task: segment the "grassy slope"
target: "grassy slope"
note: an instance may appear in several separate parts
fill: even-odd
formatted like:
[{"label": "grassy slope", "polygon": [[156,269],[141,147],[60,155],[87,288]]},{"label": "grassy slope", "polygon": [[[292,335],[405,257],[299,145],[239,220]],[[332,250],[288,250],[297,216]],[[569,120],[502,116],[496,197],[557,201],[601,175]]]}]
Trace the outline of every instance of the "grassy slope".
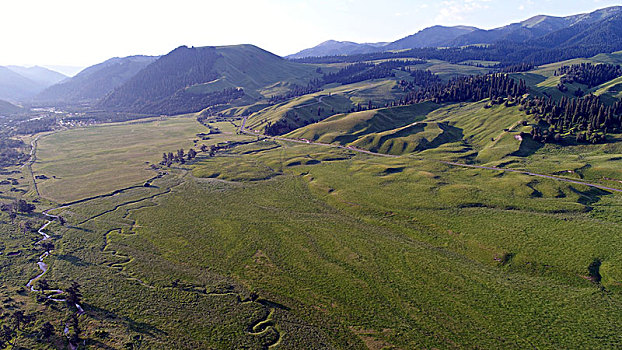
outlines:
[{"label": "grassy slope", "polygon": [[400,155],[437,147],[443,144],[454,142],[461,140],[462,134],[460,130],[443,123],[427,123],[422,122],[390,130],[367,135],[351,143],[352,146],[358,148],[386,154]]},{"label": "grassy slope", "polygon": [[[247,94],[254,98],[268,97],[287,88],[287,85],[293,83],[305,86],[310,79],[318,76],[313,66],[296,63],[288,61],[252,45],[238,45],[236,46],[225,46],[217,47],[217,52],[224,57],[217,61],[215,68],[222,76],[214,81],[190,87],[188,91],[200,93],[219,91],[225,88],[240,87],[244,89]],[[269,88],[279,84],[283,85],[280,89]]]},{"label": "grassy slope", "polygon": [[[63,212],[71,227],[51,227],[60,234],[48,277],[53,285],[65,285],[74,278],[83,285],[88,315],[82,318],[86,336],[92,339],[95,329],[104,329],[112,335],[101,342],[115,348],[139,334],[149,348],[262,347],[272,343],[279,331],[281,348],[299,348],[310,343],[343,348],[362,348],[367,344],[393,345],[404,348],[442,347],[451,341],[457,348],[488,347],[619,347],[621,258],[617,233],[622,227],[620,196],[569,184],[485,170],[451,168],[439,163],[402,158],[384,159],[308,145],[294,146],[265,141],[235,149],[227,156],[199,160],[192,168],[198,180],[175,171],[154,185],[76,206]],[[428,114],[426,129],[445,124],[460,129],[464,140],[435,150],[434,157],[452,157],[449,147],[486,148],[493,137],[499,140],[517,133],[502,131],[521,120],[516,108],[497,106],[485,110],[482,103],[447,106]],[[603,175],[621,178],[615,158],[622,155],[620,147],[615,144],[558,149],[547,147],[520,162],[509,165],[548,172],[576,169],[575,175],[600,180]],[[105,136],[96,128],[78,129],[57,140],[57,151],[89,146],[95,163],[110,162],[97,147],[110,147],[101,136],[130,138],[132,128],[139,128],[153,139],[155,123],[104,126]],[[601,257],[604,292],[585,278],[590,261]],[[35,251],[29,251],[18,275],[24,280],[35,274]],[[286,308],[238,301],[236,295],[246,298],[251,291]],[[274,325],[256,336],[244,330],[267,316]],[[79,168],[84,158],[57,159],[65,170]],[[166,142],[183,142],[192,132],[176,129]],[[184,130],[194,119],[167,120]],[[234,130],[230,123],[218,125],[226,133]],[[10,243],[12,248],[31,244],[23,241]],[[6,284],[25,284],[19,278]],[[170,287],[175,278],[180,280],[178,287]],[[220,140],[237,136],[223,133]],[[406,116],[395,113],[394,121]],[[158,161],[160,152],[151,155]]]},{"label": "grassy slope", "polygon": [[[193,176],[175,170],[149,188],[140,188],[64,210],[69,227],[51,226],[57,248],[49,260],[51,285],[61,287],[76,279],[83,285],[87,315],[80,318],[91,348],[120,348],[139,335],[147,348],[264,348],[278,339],[280,348],[294,349],[306,346],[348,348],[397,346],[403,348],[526,348],[620,348],[622,251],[618,237],[622,226],[620,195],[564,183],[488,170],[450,168],[440,163],[409,158],[387,159],[356,155],[351,151],[264,141],[234,149],[226,156],[200,160],[191,167]],[[362,130],[357,146],[391,152],[449,136],[440,146],[420,153],[421,157],[451,159],[464,157],[520,169],[584,179],[620,187],[622,143],[561,147],[550,144],[540,149],[516,140],[524,115],[515,107],[496,106],[487,110],[482,103],[445,106],[429,113],[414,106],[335,117],[337,130]],[[138,183],[147,177],[145,161],[158,162],[161,152],[191,146],[195,133],[205,131],[191,118],[175,118],[160,122],[115,125],[66,131],[40,139],[41,173],[59,178],[42,182],[42,191],[73,199]],[[6,308],[24,305],[62,329],[63,309],[43,307],[17,289],[36,273],[35,233],[24,235],[0,212],[4,251],[22,251],[16,259],[0,255],[1,274]],[[368,82],[356,87],[334,87],[344,93],[327,102],[348,106]],[[602,285],[587,280],[587,267],[594,258],[602,259]],[[205,143],[239,139],[231,123],[217,125],[224,132]],[[267,317],[270,321],[263,332],[250,333],[253,324]],[[319,95],[299,99],[288,108],[319,102]],[[255,290],[265,302],[242,302]],[[9,185],[1,187],[5,201],[16,195]],[[22,174],[18,188],[28,192],[28,174]],[[425,123],[405,127],[413,114]],[[22,347],[39,347],[33,339],[22,339]],[[378,83],[371,94],[379,94],[390,85]],[[97,328],[111,334],[105,339],[94,336]],[[525,147],[530,157],[514,156]],[[114,177],[127,172],[127,179]]]},{"label": "grassy slope", "polygon": [[567,86],[570,90],[562,94],[557,87],[560,81],[560,76],[554,76],[555,71],[563,66],[584,63],[590,63],[594,64],[603,63],[617,65],[622,64],[622,51],[609,54],[600,54],[590,58],[579,58],[550,64],[539,67],[529,72],[514,74],[515,77],[524,79],[533,91],[540,93],[547,93],[556,99],[565,96],[569,98],[574,98],[574,92],[579,88],[586,92],[591,92],[604,97],[607,101],[611,101],[615,98],[620,98],[619,88],[610,93],[607,89],[620,82],[608,82],[596,87],[590,89],[585,85],[576,83]]},{"label": "grassy slope", "polygon": [[[299,97],[283,103],[268,107],[249,116],[247,124],[250,129],[263,130],[268,122],[274,123],[282,119],[286,119],[292,124],[303,126],[302,122],[325,118],[340,113],[348,112],[359,104],[365,105],[370,101],[376,104],[384,104],[394,100],[403,94],[396,86],[396,80],[375,80],[346,85],[328,86],[320,92]],[[323,109],[320,116],[316,115],[319,107]],[[298,115],[299,121],[291,118],[294,114]],[[290,118],[285,117],[289,111]]]},{"label": "grassy slope", "polygon": [[[374,110],[337,115],[296,130],[286,135],[288,137],[306,139],[326,143],[339,143],[382,153],[403,154],[441,147],[435,157],[446,156],[447,152],[454,153],[458,152],[461,156],[469,156],[479,151],[478,160],[485,162],[501,159],[516,152],[531,153],[537,145],[515,138],[522,131],[529,131],[529,127],[522,126],[521,122],[528,118],[516,107],[494,106],[488,109],[484,108],[488,101],[441,106],[428,102],[423,104]],[[422,124],[407,126],[415,122]]]},{"label": "grassy slope", "polygon": [[425,115],[437,107],[434,103],[426,103],[424,104],[392,108],[388,108],[345,114],[336,115],[324,120],[319,123],[313,124],[297,130],[287,135],[288,137],[301,138],[327,143],[337,142],[344,144],[351,142],[364,135],[392,129],[405,126],[424,119]]}]

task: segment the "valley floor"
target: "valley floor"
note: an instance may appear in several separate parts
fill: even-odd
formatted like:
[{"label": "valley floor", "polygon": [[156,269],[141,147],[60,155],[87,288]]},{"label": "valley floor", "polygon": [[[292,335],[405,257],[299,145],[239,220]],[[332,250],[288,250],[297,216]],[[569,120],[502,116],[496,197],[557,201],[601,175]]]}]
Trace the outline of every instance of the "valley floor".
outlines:
[{"label": "valley floor", "polygon": [[[588,146],[570,151],[547,146],[526,158],[513,157],[506,164],[492,163],[491,169],[456,167],[438,160],[456,161],[456,157],[408,156],[381,157],[352,148],[237,135],[235,126],[219,125],[220,133],[194,143],[202,127],[193,119],[174,119],[139,124],[66,131],[40,139],[34,173],[50,178],[40,182],[40,209],[82,199],[93,198],[53,211],[67,220],[66,226],[53,222],[48,229],[55,246],[47,260],[50,287],[64,288],[75,280],[82,286],[84,314],[79,319],[83,337],[92,348],[270,348],[287,349],[312,348],[613,348],[621,346],[622,308],[622,240],[622,197],[614,180],[619,168],[608,160],[622,153],[611,146]],[[39,302],[22,287],[39,272],[36,262],[41,253],[32,246],[37,236],[14,231],[3,217],[8,234],[1,258],[6,309],[14,305],[39,314],[60,328],[68,314],[61,304]],[[165,168],[158,164],[161,154],[186,145],[221,144],[227,141],[243,141],[210,157],[205,152],[189,163]],[[108,131],[118,130],[114,137],[131,139],[138,127],[143,140],[153,140],[149,149],[137,156],[131,142],[114,151],[101,149]],[[575,183],[498,170],[497,166],[574,179]],[[162,138],[158,122],[174,126],[169,138]],[[587,268],[598,259],[599,283]],[[92,176],[90,168],[79,164],[97,164],[103,176]],[[106,182],[116,172],[128,173],[130,178]],[[44,347],[33,338],[20,340],[27,347]],[[27,175],[22,178],[24,190],[34,196]],[[52,144],[62,164],[50,158]],[[580,182],[595,183],[612,189],[588,187]],[[74,178],[88,193],[67,182]],[[148,178],[155,178],[146,186],[133,186]],[[32,216],[42,226],[44,218]]]}]

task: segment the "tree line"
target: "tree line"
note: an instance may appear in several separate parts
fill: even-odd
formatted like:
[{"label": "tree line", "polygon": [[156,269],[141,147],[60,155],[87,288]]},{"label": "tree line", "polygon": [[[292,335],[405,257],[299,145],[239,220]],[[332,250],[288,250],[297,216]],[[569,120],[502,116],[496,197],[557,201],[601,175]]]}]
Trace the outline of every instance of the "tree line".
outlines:
[{"label": "tree line", "polygon": [[582,84],[587,85],[589,89],[622,76],[622,68],[620,65],[602,64],[582,63],[568,66],[566,65],[561,67],[554,72],[554,76],[561,76],[560,81],[561,84],[572,84],[575,82]]},{"label": "tree line", "polygon": [[527,98],[521,101],[521,107],[527,114],[534,116],[539,125],[533,128],[531,133],[534,140],[545,142],[559,142],[565,136],[574,135],[576,142],[598,143],[606,141],[606,133],[622,131],[622,102],[618,101],[612,105],[605,105],[598,96],[590,94],[582,98],[571,98],[564,97],[557,101],[550,98]]},{"label": "tree line", "polygon": [[405,91],[412,91],[418,88],[427,88],[438,85],[442,83],[442,81],[438,75],[433,73],[428,70],[414,70],[410,72],[411,81],[401,80],[398,85]]},{"label": "tree line", "polygon": [[581,57],[589,57],[602,53],[609,53],[619,50],[622,45],[622,35],[618,35],[614,38],[609,35],[612,30],[620,33],[622,29],[611,28],[599,28],[594,32],[572,41],[562,35],[552,35],[523,42],[502,41],[486,46],[473,46],[442,48],[415,48],[398,52],[382,52],[348,55],[340,55],[294,59],[297,62],[318,64],[349,63],[389,59],[415,58],[425,60],[437,59],[453,63],[460,63],[466,61],[493,61],[500,62],[497,67],[499,69],[513,65],[528,64],[536,66]]},{"label": "tree line", "polygon": [[100,104],[108,110],[117,110],[138,109],[151,101],[160,101],[187,87],[217,79],[219,75],[214,69],[214,65],[220,56],[214,47],[192,48],[182,46],[152,63],[147,69],[143,69],[128,81],[105,98]]},{"label": "tree line", "polygon": [[28,158],[27,154],[22,151],[27,146],[23,141],[10,138],[6,135],[0,134],[0,168],[14,165],[18,164],[22,162]]},{"label": "tree line", "polygon": [[528,92],[527,86],[524,80],[516,80],[512,78],[507,74],[500,73],[482,75],[465,77],[457,77],[444,84],[431,82],[433,83],[415,89],[396,101],[396,105],[405,105],[419,103],[425,101],[431,101],[438,103],[479,101],[488,98],[492,100],[509,97],[518,97]]}]

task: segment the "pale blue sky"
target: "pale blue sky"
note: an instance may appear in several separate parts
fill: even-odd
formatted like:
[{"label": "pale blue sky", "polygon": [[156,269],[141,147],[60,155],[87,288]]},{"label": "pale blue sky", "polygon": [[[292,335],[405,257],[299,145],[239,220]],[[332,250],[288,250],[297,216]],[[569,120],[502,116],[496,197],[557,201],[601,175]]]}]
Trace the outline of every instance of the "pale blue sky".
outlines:
[{"label": "pale blue sky", "polygon": [[0,1],[0,13],[4,14],[0,26],[2,53],[0,57],[0,65],[61,65],[84,66],[95,64],[111,57],[139,54],[164,54],[180,45],[198,46],[252,43],[280,55],[287,55],[329,39],[363,42],[392,41],[436,24],[449,25],[471,25],[483,28],[491,28],[526,19],[534,15],[543,14],[560,16],[586,12],[607,6],[622,5],[621,1],[597,0],[455,0],[433,1],[407,0],[227,0],[216,1],[168,0],[21,0],[23,1]]}]

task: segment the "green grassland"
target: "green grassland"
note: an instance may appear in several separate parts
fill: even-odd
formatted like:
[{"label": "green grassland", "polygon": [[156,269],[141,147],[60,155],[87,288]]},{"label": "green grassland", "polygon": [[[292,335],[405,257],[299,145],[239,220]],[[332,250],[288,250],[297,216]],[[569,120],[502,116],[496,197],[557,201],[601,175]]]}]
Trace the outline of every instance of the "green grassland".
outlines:
[{"label": "green grassland", "polygon": [[34,175],[44,175],[49,178],[38,182],[39,190],[42,196],[58,202],[63,203],[111,192],[117,189],[138,184],[156,175],[149,165],[159,163],[163,152],[173,152],[181,148],[187,150],[192,147],[214,144],[227,140],[234,141],[249,139],[245,136],[233,135],[235,128],[229,123],[219,123],[220,134],[208,135],[206,141],[196,135],[200,133],[209,133],[209,129],[199,124],[193,116],[160,120],[156,119],[132,123],[123,123],[62,131],[40,138],[36,162],[33,166]]},{"label": "green grassland", "polygon": [[[59,210],[70,225],[51,225],[56,247],[48,261],[50,270],[46,277],[53,286],[66,287],[72,279],[83,285],[85,315],[79,318],[91,348],[119,348],[140,339],[142,347],[158,349],[181,348],[266,348],[297,349],[313,343],[316,348],[443,348],[450,344],[457,348],[570,348],[608,348],[620,346],[622,258],[618,233],[622,228],[621,195],[577,185],[498,171],[456,168],[429,159],[455,159],[470,154],[479,157],[489,149],[493,155],[482,161],[505,161],[509,167],[554,173],[572,168],[575,176],[598,181],[605,175],[620,179],[619,167],[615,160],[622,152],[616,144],[562,148],[548,146],[532,151],[528,157],[514,155],[521,145],[514,137],[522,127],[522,115],[516,107],[494,106],[484,109],[485,103],[439,106],[419,105],[349,114],[331,118],[335,129],[359,135],[356,141],[386,145],[374,138],[387,137],[415,144],[414,134],[432,141],[447,132],[447,141],[411,157],[383,158],[360,154],[350,150],[263,140],[241,145],[210,158],[203,154],[182,169],[159,169],[169,174],[153,181],[151,187],[137,187]],[[38,158],[43,164],[65,162],[59,169],[78,169],[86,157],[122,172],[130,158],[157,163],[163,148],[191,147],[197,132],[206,130],[192,118],[174,118],[137,124],[120,124],[65,131],[40,139]],[[35,274],[38,251],[31,246],[36,234],[24,237],[13,230],[3,214],[7,226],[6,251],[22,251],[2,266],[7,296],[12,295],[16,307],[41,313],[58,327],[67,311],[59,305],[49,310],[34,300],[35,293],[16,292]],[[115,137],[127,138],[129,151],[143,141],[146,151],[115,164],[106,151]],[[222,132],[204,142],[240,140],[231,122],[213,124]],[[588,267],[595,258],[601,259],[601,284],[588,280]],[[47,146],[70,155],[85,146],[84,156],[49,158]],[[110,192],[95,176],[84,178],[98,194]],[[57,188],[69,191],[77,185],[65,183]],[[23,339],[24,346],[34,346],[34,339]],[[51,165],[42,173],[53,175]]]},{"label": "green grassland", "polygon": [[[292,349],[311,343],[320,348],[362,348],[368,347],[443,348],[449,343],[456,348],[521,348],[530,346],[549,348],[608,348],[620,346],[620,295],[622,248],[616,234],[622,227],[620,196],[575,185],[486,170],[453,168],[440,163],[407,158],[385,159],[312,145],[295,145],[285,142],[264,141],[241,146],[215,158],[200,158],[190,166],[191,173],[175,171],[149,188],[134,189],[116,196],[74,206],[64,212],[75,228],[53,228],[62,233],[58,255],[72,257],[55,260],[49,279],[79,278],[84,286],[89,316],[83,320],[91,333],[100,321],[111,334],[108,344],[121,344],[133,334],[143,335],[143,345],[153,348],[182,347],[261,347],[278,341],[277,348]],[[595,257],[603,259],[601,285],[586,280],[587,267]],[[267,317],[272,321],[261,336],[252,335],[247,326]],[[236,301],[235,295],[248,296],[251,290],[270,303]],[[273,176],[263,177],[267,168]]]}]

